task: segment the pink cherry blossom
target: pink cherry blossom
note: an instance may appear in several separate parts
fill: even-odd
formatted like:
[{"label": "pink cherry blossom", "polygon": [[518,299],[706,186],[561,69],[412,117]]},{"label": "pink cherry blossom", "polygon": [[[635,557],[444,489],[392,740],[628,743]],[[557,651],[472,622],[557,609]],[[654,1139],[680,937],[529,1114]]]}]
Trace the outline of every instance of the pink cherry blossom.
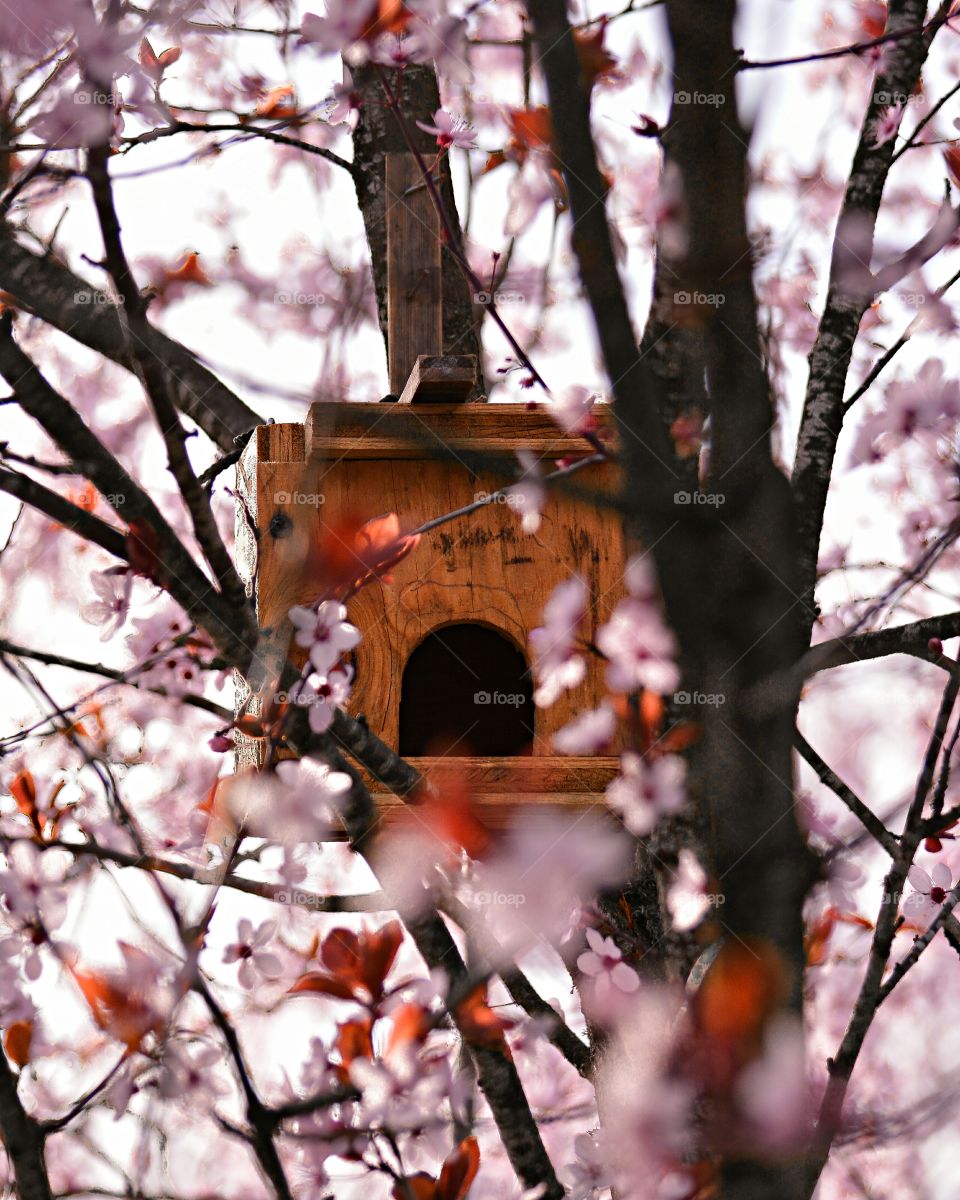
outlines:
[{"label": "pink cherry blossom", "polygon": [[914,921],[928,924],[936,917],[943,905],[952,886],[952,874],[950,868],[942,861],[937,861],[928,872],[918,865],[913,865],[908,874],[908,879],[914,891],[904,898],[902,907],[905,916]]},{"label": "pink cherry blossom", "polygon": [[616,732],[617,726],[617,718],[610,704],[603,704],[598,708],[584,712],[561,729],[553,738],[554,748],[561,754],[597,754],[610,744]]},{"label": "pink cherry blossom", "polygon": [[743,1110],[753,1123],[760,1143],[771,1152],[779,1152],[802,1146],[815,1111],[806,1072],[803,1030],[799,1020],[781,1013],[765,1033],[763,1053],[747,1065],[736,1083],[736,1093]]},{"label": "pink cherry blossom", "polygon": [[710,901],[706,894],[707,875],[693,851],[687,848],[681,848],[678,855],[678,863],[670,886],[667,893],[667,904],[675,930],[686,931],[695,928],[709,909]]},{"label": "pink cherry blossom", "polygon": [[680,674],[675,661],[676,643],[672,633],[666,626],[657,608],[636,596],[628,596],[619,602],[611,617],[597,632],[596,644],[609,661],[607,672],[608,687],[617,692],[631,692],[646,688],[662,694],[673,692],[679,684]]},{"label": "pink cherry blossom", "polygon": [[323,52],[341,52],[357,40],[374,14],[377,6],[377,0],[326,0],[324,17],[308,11],[303,15],[300,32],[302,41],[316,45]]},{"label": "pink cherry blossom", "polygon": [[898,104],[887,108],[877,119],[874,126],[873,140],[871,144],[874,148],[878,148],[891,140],[896,136],[903,118],[905,109],[903,104]]},{"label": "pink cherry blossom", "polygon": [[96,96],[81,88],[75,93],[61,94],[52,106],[33,121],[33,133],[50,147],[57,149],[72,149],[106,142],[114,133],[121,133],[123,125],[122,119],[110,104],[99,103]]},{"label": "pink cherry blossom", "polygon": [[94,573],[91,577],[91,583],[98,598],[83,606],[80,617],[91,624],[102,626],[100,641],[109,641],[125,622],[129,608],[133,577],[132,572],[111,570]]},{"label": "pink cherry blossom", "polygon": [[327,674],[317,672],[310,674],[297,689],[295,696],[295,703],[308,707],[308,721],[314,732],[325,732],[332,722],[336,709],[345,706],[351,694],[353,675],[353,668],[348,666],[331,669]]},{"label": "pink cherry blossom", "polygon": [[686,766],[683,760],[675,755],[667,755],[652,761],[629,750],[621,756],[621,775],[610,783],[606,790],[606,803],[619,811],[628,829],[636,835],[641,837],[649,834],[662,816],[675,814],[681,810],[685,802],[684,782]]},{"label": "pink cherry blossom", "polygon": [[596,392],[582,386],[576,385],[566,389],[552,400],[551,411],[559,424],[567,433],[581,433],[589,429],[592,421],[592,409],[598,397]]},{"label": "pink cherry blossom", "polygon": [[229,964],[239,962],[238,981],[241,987],[249,990],[257,984],[260,978],[271,980],[277,978],[282,972],[282,965],[278,956],[265,949],[273,939],[276,932],[276,921],[265,921],[255,929],[250,919],[241,918],[237,927],[237,941],[225,946],[222,962]]},{"label": "pink cherry blossom", "polygon": [[533,452],[525,448],[520,448],[516,453],[523,473],[520,482],[507,489],[509,506],[521,515],[521,525],[525,533],[535,534],[541,526],[543,508],[546,498],[546,490],[542,482],[542,467],[540,461]]},{"label": "pink cherry blossom", "polygon": [[530,638],[534,674],[537,681],[534,700],[539,707],[551,706],[563,691],[577,686],[585,677],[586,665],[582,655],[577,651],[576,641],[580,626],[586,613],[588,590],[583,580],[576,576],[556,586],[544,609],[544,625],[531,631]]},{"label": "pink cherry blossom", "polygon": [[229,1088],[224,1079],[218,1075],[217,1070],[223,1063],[223,1054],[219,1048],[209,1043],[177,1039],[169,1042],[165,1047],[160,1074],[157,1083],[157,1093],[167,1099],[186,1098],[195,1105],[212,1105],[219,1097],[229,1093]]},{"label": "pink cherry blossom", "polygon": [[636,991],[640,984],[639,976],[629,965],[622,961],[622,953],[611,937],[604,938],[594,929],[588,928],[585,935],[590,948],[578,957],[577,966],[582,973],[591,977],[593,994],[601,1009],[608,1009],[616,1000],[615,992],[628,993]]},{"label": "pink cherry blossom", "polygon": [[476,133],[461,117],[454,116],[441,107],[434,111],[432,124],[417,120],[417,124],[422,130],[435,136],[439,148],[445,151],[452,147],[467,149],[476,148]]},{"label": "pink cherry blossom", "polygon": [[329,671],[343,655],[354,648],[361,640],[360,630],[346,620],[347,614],[346,607],[333,599],[320,604],[316,610],[299,606],[290,609],[289,617],[296,629],[295,639],[296,645],[309,648],[309,658],[316,672],[323,674]]},{"label": "pink cherry blossom", "polygon": [[6,850],[7,869],[0,871],[0,894],[8,910],[22,921],[28,923],[39,920],[47,930],[55,930],[66,917],[67,893],[64,887],[64,876],[69,860],[65,852],[42,850],[26,839],[19,839]]},{"label": "pink cherry blossom", "polygon": [[446,1059],[431,1059],[420,1053],[409,1043],[400,1047],[386,1060],[356,1059],[349,1067],[350,1080],[362,1093],[361,1112],[365,1122],[371,1126],[397,1133],[426,1126],[451,1094],[453,1083]]},{"label": "pink cherry blossom", "polygon": [[228,780],[223,792],[224,802],[233,819],[251,834],[282,845],[320,840],[339,824],[338,813],[343,800],[351,785],[350,776],[334,770],[311,756],[297,760],[284,760],[277,764],[273,773],[239,775]]},{"label": "pink cherry blossom", "polygon": [[606,1146],[602,1131],[598,1130],[591,1133],[579,1134],[572,1144],[577,1159],[567,1166],[569,1200],[591,1200],[598,1190],[614,1187],[615,1179],[610,1149]]}]

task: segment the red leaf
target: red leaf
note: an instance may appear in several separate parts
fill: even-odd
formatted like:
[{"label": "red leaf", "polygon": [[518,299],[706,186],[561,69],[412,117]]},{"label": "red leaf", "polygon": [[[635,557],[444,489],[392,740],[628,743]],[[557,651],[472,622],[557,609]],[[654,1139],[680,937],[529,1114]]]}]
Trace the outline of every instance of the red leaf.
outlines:
[{"label": "red leaf", "polygon": [[418,791],[406,815],[411,823],[425,824],[436,837],[459,852],[463,850],[473,859],[483,859],[489,851],[493,840],[491,831],[479,816],[465,776],[454,768],[431,772],[431,788]]},{"label": "red leaf", "polygon": [[392,1194],[395,1200],[439,1200],[440,1195],[436,1181],[426,1173],[421,1172],[411,1176],[406,1176],[397,1180],[394,1186]]},{"label": "red leaf", "polygon": [[588,88],[592,88],[598,79],[611,77],[616,74],[617,61],[606,49],[604,45],[606,22],[601,20],[595,29],[588,31],[574,31],[575,48],[580,64],[581,74]]},{"label": "red leaf", "polygon": [[126,549],[134,572],[149,579],[154,583],[163,584],[164,571],[160,548],[160,540],[152,526],[142,519],[134,518],[129,524],[126,539]]},{"label": "red leaf", "polygon": [[553,137],[551,112],[545,105],[531,108],[509,110],[508,117],[511,131],[516,142],[523,151],[550,149]]},{"label": "red leaf", "polygon": [[36,789],[34,780],[29,770],[25,769],[17,774],[10,786],[10,791],[14,798],[21,813],[28,817],[38,837],[42,837],[43,830],[39,812],[36,803]]},{"label": "red leaf", "polygon": [[27,1020],[23,1020],[12,1023],[5,1032],[3,1041],[4,1049],[9,1060],[19,1068],[25,1067],[30,1062],[30,1053],[33,1034],[33,1023]]},{"label": "red leaf", "polygon": [[360,38],[367,40],[372,40],[385,33],[398,34],[403,33],[412,17],[412,13],[401,0],[379,0],[374,15],[368,20],[360,32]]},{"label": "red leaf", "polygon": [[350,1001],[354,1001],[354,995],[352,987],[333,976],[322,972],[309,972],[298,979],[289,990],[289,994],[309,993],[325,995]]},{"label": "red leaf", "polygon": [[955,145],[951,145],[944,151],[944,155],[947,171],[955,184],[960,188],[960,146]]},{"label": "red leaf", "polygon": [[471,1136],[464,1139],[456,1149],[448,1156],[443,1165],[437,1186],[438,1200],[464,1200],[468,1193],[479,1168],[480,1154],[477,1139]]},{"label": "red leaf", "polygon": [[295,94],[295,90],[292,84],[284,84],[270,88],[266,94],[258,103],[253,114],[261,118],[287,118],[295,116],[298,110]]},{"label": "red leaf", "polygon": [[499,1051],[509,1058],[512,1057],[504,1035],[506,1029],[510,1028],[513,1023],[497,1016],[489,1006],[486,999],[486,986],[481,984],[456,1006],[454,1012],[455,1021],[465,1041],[470,1044]]},{"label": "red leaf", "polygon": [[180,59],[182,52],[181,47],[170,47],[162,52],[158,57],[159,64],[164,68],[172,65]]},{"label": "red leaf", "polygon": [[365,1017],[340,1023],[333,1047],[338,1053],[343,1067],[347,1069],[356,1058],[373,1058],[372,1035],[372,1018]]},{"label": "red leaf", "polygon": [[203,286],[210,286],[212,282],[200,264],[198,252],[190,251],[185,256],[178,266],[171,270],[165,270],[159,285],[161,289],[167,284],[172,282],[183,283],[194,283]]},{"label": "red leaf", "polygon": [[412,1043],[421,1044],[425,1041],[433,1025],[429,1012],[422,1005],[410,1002],[401,1005],[391,1012],[392,1026],[386,1045],[385,1056],[389,1057],[392,1051]]},{"label": "red leaf", "polygon": [[147,38],[144,38],[140,41],[138,59],[141,65],[147,73],[155,78],[159,78],[162,73],[162,67],[159,60]]}]

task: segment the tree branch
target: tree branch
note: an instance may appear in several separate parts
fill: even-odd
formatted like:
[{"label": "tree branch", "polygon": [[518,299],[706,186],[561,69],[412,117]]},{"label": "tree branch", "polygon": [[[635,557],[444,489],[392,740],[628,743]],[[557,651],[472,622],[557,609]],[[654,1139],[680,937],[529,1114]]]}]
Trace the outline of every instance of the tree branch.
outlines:
[{"label": "tree branch", "polygon": [[[126,340],[116,303],[110,296],[73,273],[51,253],[38,256],[17,243],[8,227],[0,225],[0,288],[10,294],[18,307],[35,315],[67,335],[126,368],[130,369]],[[168,370],[172,394],[179,409],[202,429],[223,451],[233,451],[235,439],[264,421],[183,346],[148,324],[143,335],[144,349]]]}]

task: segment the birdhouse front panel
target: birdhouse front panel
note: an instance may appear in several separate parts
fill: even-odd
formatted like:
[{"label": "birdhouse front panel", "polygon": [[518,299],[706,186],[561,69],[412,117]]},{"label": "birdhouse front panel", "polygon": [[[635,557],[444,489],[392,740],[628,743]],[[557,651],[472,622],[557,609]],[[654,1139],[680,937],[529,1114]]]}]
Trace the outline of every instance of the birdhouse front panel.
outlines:
[{"label": "birdhouse front panel", "polygon": [[[455,764],[483,800],[580,804],[597,793],[616,772],[615,758],[558,758],[552,748],[551,737],[578,712],[598,704],[605,695],[602,658],[588,651],[586,680],[547,709],[534,706],[529,634],[543,623],[544,607],[555,587],[577,573],[589,587],[590,603],[582,634],[587,645],[623,594],[624,547],[616,511],[589,498],[616,488],[615,467],[598,464],[576,473],[569,492],[549,488],[537,532],[525,532],[512,495],[424,531],[415,550],[392,569],[390,580],[370,581],[348,603],[349,618],[363,633],[352,659],[356,675],[349,711],[426,774]],[[350,530],[380,514],[395,513],[405,533],[496,493],[516,480],[516,450],[529,449],[551,471],[555,459],[584,457],[592,452],[582,438],[565,435],[545,412],[511,404],[329,404],[314,405],[304,426],[263,426],[240,466],[247,511],[241,523],[257,530],[256,595],[259,621],[276,665],[290,647],[289,607],[317,602],[320,593],[312,564],[318,556],[348,554]],[[254,692],[269,681],[270,668],[262,667],[263,678],[249,681]]]}]

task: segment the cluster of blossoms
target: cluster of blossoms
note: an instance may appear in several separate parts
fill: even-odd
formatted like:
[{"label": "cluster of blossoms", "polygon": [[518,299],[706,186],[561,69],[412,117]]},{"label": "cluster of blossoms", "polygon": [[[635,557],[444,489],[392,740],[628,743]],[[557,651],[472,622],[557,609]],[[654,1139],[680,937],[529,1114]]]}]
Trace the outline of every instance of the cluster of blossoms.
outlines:
[{"label": "cluster of blossoms", "polygon": [[530,637],[534,673],[537,683],[533,699],[538,706],[548,707],[554,703],[563,691],[577,687],[586,676],[586,664],[579,645],[579,631],[586,614],[589,595],[587,586],[583,580],[575,576],[555,588],[544,609],[544,625],[532,631]]},{"label": "cluster of blossoms", "polygon": [[468,63],[466,24],[463,18],[450,14],[444,0],[407,0],[403,3],[382,4],[379,0],[327,0],[324,16],[307,11],[301,22],[301,40],[322,52],[341,54],[351,66],[371,61],[394,67],[401,67],[413,63],[436,63],[437,69],[453,81],[468,82],[472,76]]},{"label": "cluster of blossoms", "polygon": [[340,661],[359,644],[361,635],[358,629],[346,620],[346,607],[335,600],[323,601],[316,609],[297,606],[290,610],[290,618],[296,630],[295,643],[308,650],[308,666],[294,697],[295,703],[309,707],[309,726],[316,732],[323,732],[330,727],[336,707],[342,707],[349,699],[353,678],[353,667]]},{"label": "cluster of blossoms", "polygon": [[[125,642],[136,664],[132,671],[143,688],[162,690],[172,697],[203,693],[207,672],[213,670],[214,648],[206,635],[190,626],[186,618],[166,606],[159,613],[131,620],[132,630]],[[227,672],[216,673],[216,682],[223,683],[227,677]]]}]

